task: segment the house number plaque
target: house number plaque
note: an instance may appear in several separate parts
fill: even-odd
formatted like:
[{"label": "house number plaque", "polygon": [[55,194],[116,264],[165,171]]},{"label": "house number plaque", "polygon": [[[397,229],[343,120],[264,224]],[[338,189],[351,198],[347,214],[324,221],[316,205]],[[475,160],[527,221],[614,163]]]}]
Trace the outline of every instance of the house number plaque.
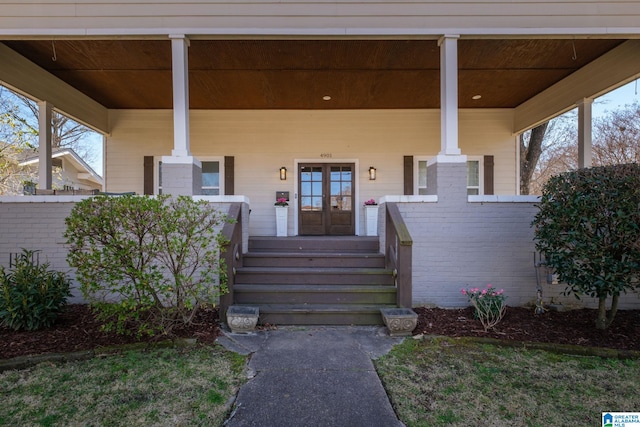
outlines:
[{"label": "house number plaque", "polygon": [[322,158],[332,158],[332,153],[321,153],[320,156]]}]

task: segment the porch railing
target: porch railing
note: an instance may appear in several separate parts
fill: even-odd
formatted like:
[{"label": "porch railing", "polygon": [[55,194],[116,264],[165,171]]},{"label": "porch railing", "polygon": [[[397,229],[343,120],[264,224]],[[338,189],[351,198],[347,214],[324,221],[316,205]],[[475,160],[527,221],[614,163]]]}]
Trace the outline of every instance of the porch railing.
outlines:
[{"label": "porch railing", "polygon": [[227,286],[228,292],[220,297],[220,306],[219,315],[221,321],[226,321],[226,314],[227,308],[233,304],[234,298],[234,292],[235,272],[237,267],[242,266],[242,258],[243,254],[242,245],[242,203],[232,203],[227,216],[232,220],[224,225],[222,232],[226,242],[222,249],[221,257],[224,261],[227,279]]},{"label": "porch railing", "polygon": [[386,268],[393,269],[397,291],[397,304],[399,307],[412,308],[412,247],[413,241],[406,225],[396,204],[388,202],[386,203],[385,226],[385,260]]}]

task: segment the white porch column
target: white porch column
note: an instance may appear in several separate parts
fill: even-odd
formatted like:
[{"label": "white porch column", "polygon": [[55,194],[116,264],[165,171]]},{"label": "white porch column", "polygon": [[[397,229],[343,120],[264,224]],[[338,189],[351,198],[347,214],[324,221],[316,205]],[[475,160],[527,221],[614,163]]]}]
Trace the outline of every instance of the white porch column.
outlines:
[{"label": "white porch column", "polygon": [[467,199],[467,190],[466,186],[467,174],[466,156],[461,154],[459,145],[458,91],[458,57],[457,47],[458,35],[444,35],[439,39],[438,44],[440,48],[440,87],[441,103],[440,107],[441,125],[441,150],[436,157],[429,161],[427,167],[427,194],[438,195],[438,203],[453,203],[457,204],[466,203]]},{"label": "white porch column", "polygon": [[197,195],[202,193],[202,170],[201,163],[190,154],[189,101],[188,57],[189,39],[184,35],[170,35],[172,50],[173,113],[174,139],[174,146],[170,156],[162,156],[162,165],[163,194],[180,195]]},{"label": "white porch column", "polygon": [[578,162],[579,168],[587,168],[592,166],[592,110],[593,98],[585,98],[577,102],[578,108]]},{"label": "white porch column", "polygon": [[174,147],[172,151],[172,156],[177,157],[185,157],[190,156],[189,121],[189,91],[188,68],[188,55],[189,39],[184,35],[170,35],[172,51],[172,69],[173,91],[173,114],[174,136]]},{"label": "white porch column", "polygon": [[39,145],[39,161],[38,188],[43,189],[52,189],[52,105],[46,101],[38,102]]},{"label": "white porch column", "polygon": [[439,39],[438,44],[440,48],[440,76],[441,80],[440,84],[441,94],[441,150],[439,155],[450,156],[456,156],[461,154],[458,144],[458,68],[457,47],[458,35],[445,35]]}]

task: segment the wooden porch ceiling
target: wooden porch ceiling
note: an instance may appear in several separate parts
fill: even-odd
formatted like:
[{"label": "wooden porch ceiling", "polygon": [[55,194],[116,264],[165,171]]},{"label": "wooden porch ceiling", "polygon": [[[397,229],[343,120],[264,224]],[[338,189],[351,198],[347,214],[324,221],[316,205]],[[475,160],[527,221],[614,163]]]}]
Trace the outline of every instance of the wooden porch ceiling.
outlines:
[{"label": "wooden porch ceiling", "polygon": [[[440,100],[439,75],[439,49],[435,40],[192,40],[189,55],[191,109],[358,109],[389,108],[438,108]],[[25,40],[3,41],[6,45],[108,108],[117,109],[172,109],[171,46],[168,40],[74,40]],[[604,38],[600,40],[535,39],[525,40],[461,39],[459,43],[459,107],[464,108],[512,108],[517,106],[625,41]],[[481,99],[473,100],[473,95],[481,95]]]}]

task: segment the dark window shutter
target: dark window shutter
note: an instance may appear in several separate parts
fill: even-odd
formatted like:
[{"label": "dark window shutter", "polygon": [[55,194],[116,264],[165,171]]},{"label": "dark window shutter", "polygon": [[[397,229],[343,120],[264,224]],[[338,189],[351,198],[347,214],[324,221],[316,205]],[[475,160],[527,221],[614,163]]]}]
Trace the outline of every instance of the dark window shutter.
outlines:
[{"label": "dark window shutter", "polygon": [[494,195],[494,156],[490,155],[486,155],[488,156],[484,156],[484,195]]},{"label": "dark window shutter", "polygon": [[148,195],[154,195],[154,156],[144,156],[144,170],[143,175],[144,179],[143,188],[143,194]]},{"label": "dark window shutter", "polygon": [[414,195],[414,180],[413,175],[414,171],[413,164],[413,156],[404,156],[404,195]]},{"label": "dark window shutter", "polygon": [[224,172],[225,182],[224,195],[234,195],[234,178],[235,174],[234,169],[234,156],[224,156]]}]

